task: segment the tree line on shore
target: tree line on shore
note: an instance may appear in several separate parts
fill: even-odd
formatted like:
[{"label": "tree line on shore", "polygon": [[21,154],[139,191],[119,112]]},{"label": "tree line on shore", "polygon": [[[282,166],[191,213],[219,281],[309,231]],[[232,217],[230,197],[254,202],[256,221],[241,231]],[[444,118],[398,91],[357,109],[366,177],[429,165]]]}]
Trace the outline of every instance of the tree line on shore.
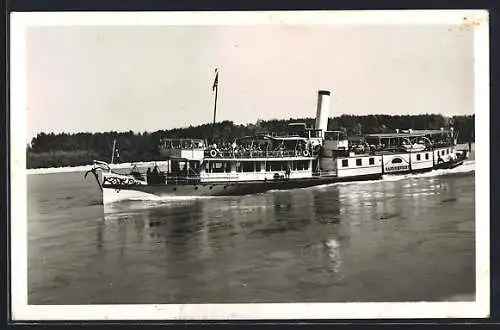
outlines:
[{"label": "tree line on shore", "polygon": [[[309,128],[314,125],[315,118],[306,118],[294,119],[290,118],[281,120],[259,120],[255,123],[244,125],[239,125],[229,121],[218,122],[214,125],[210,124],[150,132],[136,133],[132,131],[124,132],[113,131],[100,133],[67,133],[53,134],[39,133],[27,147],[27,168],[40,168],[87,165],[95,159],[107,161],[111,160],[113,142],[116,138],[119,154],[118,161],[125,162],[154,161],[162,159],[158,147],[161,138],[196,138],[220,141],[231,141],[236,138],[251,135],[262,132],[284,132],[290,122],[305,122]],[[350,136],[374,133],[391,133],[398,129],[436,129],[454,127],[458,133],[458,143],[465,143],[473,140],[475,115],[446,117],[441,115],[431,114],[423,115],[367,115],[363,116],[351,115],[345,115],[328,119],[328,130],[343,130]]]}]

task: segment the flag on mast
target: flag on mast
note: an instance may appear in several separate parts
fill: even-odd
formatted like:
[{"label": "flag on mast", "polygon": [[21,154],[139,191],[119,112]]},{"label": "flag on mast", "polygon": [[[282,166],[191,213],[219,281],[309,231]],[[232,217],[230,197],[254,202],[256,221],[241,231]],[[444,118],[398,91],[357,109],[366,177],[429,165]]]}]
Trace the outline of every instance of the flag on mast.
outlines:
[{"label": "flag on mast", "polygon": [[214,91],[218,86],[218,69],[215,69],[215,74],[216,74],[213,85],[212,90]]},{"label": "flag on mast", "polygon": [[113,164],[116,158],[119,162],[119,158],[120,158],[116,137],[113,142],[113,149],[111,159],[111,164]]}]

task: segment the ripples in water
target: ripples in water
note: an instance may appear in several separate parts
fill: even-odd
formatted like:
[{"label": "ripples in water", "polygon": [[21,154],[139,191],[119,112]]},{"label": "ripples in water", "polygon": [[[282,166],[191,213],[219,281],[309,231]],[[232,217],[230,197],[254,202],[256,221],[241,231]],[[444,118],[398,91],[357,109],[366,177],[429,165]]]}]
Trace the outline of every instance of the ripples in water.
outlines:
[{"label": "ripples in water", "polygon": [[474,175],[470,173],[441,176],[405,177],[373,182],[341,184],[236,197],[125,201],[103,208],[95,182],[82,180],[81,173],[43,174],[28,177],[28,194],[29,304],[137,303],[206,303],[384,301],[433,301],[464,294],[468,297],[475,293],[474,206]]}]

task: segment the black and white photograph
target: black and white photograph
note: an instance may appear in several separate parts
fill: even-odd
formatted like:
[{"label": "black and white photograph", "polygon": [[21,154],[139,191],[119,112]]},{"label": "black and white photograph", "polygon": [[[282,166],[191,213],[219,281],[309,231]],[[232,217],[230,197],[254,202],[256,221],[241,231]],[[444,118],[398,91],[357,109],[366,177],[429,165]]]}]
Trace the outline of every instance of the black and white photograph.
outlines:
[{"label": "black and white photograph", "polygon": [[174,320],[426,318],[487,317],[489,313],[489,63],[488,15],[487,11],[359,11],[231,12],[11,13],[11,250],[12,316],[14,320]]}]

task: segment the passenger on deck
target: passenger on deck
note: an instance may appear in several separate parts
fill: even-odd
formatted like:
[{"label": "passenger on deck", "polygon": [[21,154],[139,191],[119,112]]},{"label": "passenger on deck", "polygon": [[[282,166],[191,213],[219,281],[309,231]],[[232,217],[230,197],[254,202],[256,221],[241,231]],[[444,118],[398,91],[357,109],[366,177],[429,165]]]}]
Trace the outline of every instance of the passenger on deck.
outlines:
[{"label": "passenger on deck", "polygon": [[150,184],[151,182],[151,168],[148,168],[146,173],[147,183]]},{"label": "passenger on deck", "polygon": [[151,175],[152,183],[159,183],[160,176],[159,173],[157,165],[155,165],[152,171]]},{"label": "passenger on deck", "polygon": [[290,178],[291,170],[289,165],[287,165],[287,167],[285,173],[287,179],[288,179]]}]

